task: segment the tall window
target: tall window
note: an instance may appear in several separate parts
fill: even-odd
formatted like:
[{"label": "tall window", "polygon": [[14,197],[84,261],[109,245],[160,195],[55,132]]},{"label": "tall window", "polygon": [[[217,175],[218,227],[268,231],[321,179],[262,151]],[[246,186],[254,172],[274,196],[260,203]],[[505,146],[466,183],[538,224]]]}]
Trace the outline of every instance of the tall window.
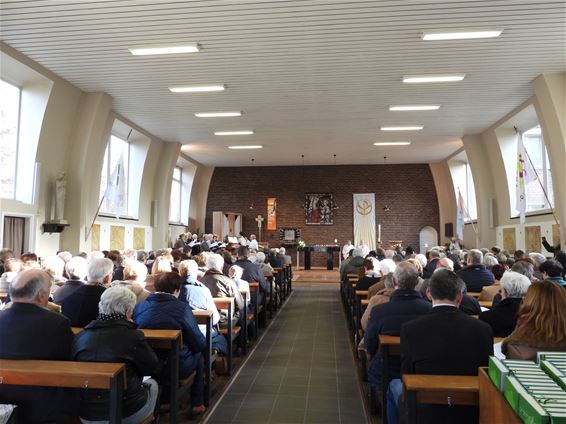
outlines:
[{"label": "tall window", "polygon": [[20,104],[21,89],[0,79],[0,197],[5,198],[14,199],[16,194],[16,181],[18,152],[19,130]]},{"label": "tall window", "polygon": [[179,167],[175,167],[173,171],[173,176],[172,181],[170,203],[169,218],[169,222],[173,223],[177,223],[181,222],[181,206],[182,184],[182,169]]},{"label": "tall window", "polygon": [[454,186],[456,200],[458,201],[458,193],[460,192],[464,201],[466,210],[464,213],[464,221],[467,222],[477,219],[477,206],[476,201],[475,188],[472,176],[471,167],[467,161],[467,157],[463,151],[456,159],[449,161],[449,166]]},{"label": "tall window", "polygon": [[550,165],[545,145],[543,141],[540,126],[537,126],[523,133],[523,143],[528,156],[527,160],[530,160],[537,174],[538,178],[527,183],[526,188],[527,211],[534,211],[551,208],[554,204],[554,200],[551,173]]},{"label": "tall window", "polygon": [[101,175],[101,182],[100,186],[99,199],[102,199],[106,191],[109,182],[119,163],[124,165],[123,173],[124,181],[119,186],[123,187],[124,193],[124,201],[121,208],[109,199],[105,197],[100,210],[105,213],[124,215],[128,212],[128,180],[129,170],[130,146],[128,142],[118,137],[112,135],[106,148]]}]

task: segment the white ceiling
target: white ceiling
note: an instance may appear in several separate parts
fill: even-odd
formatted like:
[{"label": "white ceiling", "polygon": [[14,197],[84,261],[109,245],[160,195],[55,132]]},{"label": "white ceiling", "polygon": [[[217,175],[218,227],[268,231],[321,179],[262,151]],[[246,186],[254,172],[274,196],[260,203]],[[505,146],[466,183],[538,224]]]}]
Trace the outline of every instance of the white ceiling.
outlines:
[{"label": "white ceiling", "polygon": [[[253,157],[256,165],[300,165],[302,153],[306,164],[334,164],[334,153],[338,164],[384,163],[412,163],[442,160],[461,147],[460,136],[481,132],[532,95],[531,82],[540,73],[566,70],[566,3],[562,0],[495,0],[245,1],[42,0],[26,1],[1,0],[0,39],[85,91],[104,91],[112,95],[116,112],[164,140],[182,143],[184,152],[203,164],[218,166],[250,165]],[[203,49],[197,54],[151,57],[133,57],[126,48],[130,46],[197,41]],[[502,36],[495,39],[431,42],[420,40],[422,31],[504,28]],[[426,85],[401,84],[401,77],[408,74],[466,72],[464,82]],[[199,94],[173,94],[166,89],[169,85],[226,83],[226,92]],[[388,112],[389,104],[442,104],[439,112]],[[394,124],[424,124],[424,131],[403,134],[379,132],[379,126]],[[199,119],[194,112],[243,110],[244,117]],[[217,137],[213,130],[255,129],[254,136]],[[408,138],[414,142],[410,147],[373,147],[375,141],[404,140]],[[232,151],[225,148],[229,144],[264,144],[261,151]]]}]

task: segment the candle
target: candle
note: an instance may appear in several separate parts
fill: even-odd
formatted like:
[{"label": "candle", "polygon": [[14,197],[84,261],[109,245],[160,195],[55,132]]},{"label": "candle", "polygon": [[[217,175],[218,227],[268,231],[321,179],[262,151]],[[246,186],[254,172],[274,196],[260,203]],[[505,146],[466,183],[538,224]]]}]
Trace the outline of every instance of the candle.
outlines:
[{"label": "candle", "polygon": [[378,224],[378,242],[381,242],[381,224]]}]

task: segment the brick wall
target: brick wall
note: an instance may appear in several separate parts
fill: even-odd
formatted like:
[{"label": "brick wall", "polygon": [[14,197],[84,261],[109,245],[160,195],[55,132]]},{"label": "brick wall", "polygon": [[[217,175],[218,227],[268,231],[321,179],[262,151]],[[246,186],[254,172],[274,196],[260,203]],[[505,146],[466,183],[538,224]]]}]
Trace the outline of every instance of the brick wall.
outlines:
[{"label": "brick wall", "polygon": [[[267,217],[267,197],[277,197],[277,227],[301,228],[302,238],[308,245],[319,244],[332,244],[335,238],[340,246],[353,237],[353,193],[376,193],[376,226],[381,223],[381,238],[385,245],[388,240],[404,240],[404,244],[419,249],[419,230],[428,225],[439,231],[439,210],[433,177],[427,164],[409,164],[405,165],[388,165],[276,167],[226,167],[216,168],[213,175],[207,201],[206,232],[212,232],[212,211],[234,211],[243,213],[243,230],[246,235],[259,233],[255,219],[258,214]],[[334,225],[322,226],[306,225],[304,208],[305,193],[333,193],[334,201],[338,208],[334,210]],[[261,241],[267,241],[273,246],[279,246],[279,231],[265,231],[265,221]],[[317,254],[313,256],[313,266],[324,266],[324,255]],[[391,209],[388,213],[381,209],[386,205]],[[248,209],[252,201],[255,206],[253,210]],[[292,256],[295,261],[295,255],[293,251]]]}]

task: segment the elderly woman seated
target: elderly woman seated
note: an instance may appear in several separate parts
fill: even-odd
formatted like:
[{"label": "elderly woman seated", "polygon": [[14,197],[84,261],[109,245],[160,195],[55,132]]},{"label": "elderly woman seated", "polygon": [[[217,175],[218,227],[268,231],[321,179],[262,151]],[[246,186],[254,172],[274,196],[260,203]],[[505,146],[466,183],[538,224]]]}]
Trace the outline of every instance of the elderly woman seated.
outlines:
[{"label": "elderly woman seated", "polygon": [[136,302],[138,303],[146,299],[151,293],[145,289],[147,274],[147,267],[143,264],[133,259],[127,259],[124,263],[123,273],[124,277],[124,280],[117,280],[112,282],[112,287],[117,285],[126,287],[132,291],[136,296]]},{"label": "elderly woman seated", "polygon": [[261,252],[257,252],[256,255],[256,262],[265,277],[273,276],[273,268],[269,262],[266,262],[266,257],[265,253]]},{"label": "elderly woman seated", "polygon": [[[157,371],[159,367],[158,358],[144,339],[143,333],[137,329],[131,318],[137,300],[133,292],[124,287],[116,286],[108,289],[101,295],[100,300],[98,317],[84,328],[74,339],[72,350],[72,358],[77,361],[96,362],[110,362],[125,363],[127,383],[123,397],[123,424],[137,424],[153,414],[155,408],[158,392],[158,386],[155,380],[149,379],[143,382],[143,377]],[[96,424],[107,423],[109,419],[108,412],[109,395],[107,390],[89,390],[81,391],[80,415],[82,424]]]},{"label": "elderly woman seated", "polygon": [[489,324],[492,328],[495,337],[506,337],[510,335],[515,328],[517,319],[517,314],[523,298],[529,288],[531,283],[527,277],[516,272],[508,271],[503,274],[500,281],[501,302],[490,310],[479,314],[479,319]]},{"label": "elderly woman seated", "polygon": [[137,304],[134,313],[134,320],[138,327],[152,329],[177,329],[182,331],[182,338],[183,344],[179,353],[179,379],[185,379],[195,370],[196,376],[191,387],[191,402],[193,415],[204,413],[204,400],[203,359],[202,353],[206,346],[205,338],[199,328],[196,320],[188,303],[180,301],[178,298],[184,278],[173,272],[167,272],[156,275],[154,283],[155,291],[144,301]]},{"label": "elderly woman seated", "polygon": [[[179,298],[182,301],[188,303],[192,310],[208,310],[213,312],[212,321],[212,349],[226,355],[228,350],[226,338],[218,332],[218,324],[220,320],[220,315],[214,302],[213,298],[209,289],[197,280],[198,270],[198,264],[193,260],[184,260],[179,265],[179,271],[181,276],[185,279],[181,288]],[[206,335],[206,325],[199,325],[201,332]]]}]

